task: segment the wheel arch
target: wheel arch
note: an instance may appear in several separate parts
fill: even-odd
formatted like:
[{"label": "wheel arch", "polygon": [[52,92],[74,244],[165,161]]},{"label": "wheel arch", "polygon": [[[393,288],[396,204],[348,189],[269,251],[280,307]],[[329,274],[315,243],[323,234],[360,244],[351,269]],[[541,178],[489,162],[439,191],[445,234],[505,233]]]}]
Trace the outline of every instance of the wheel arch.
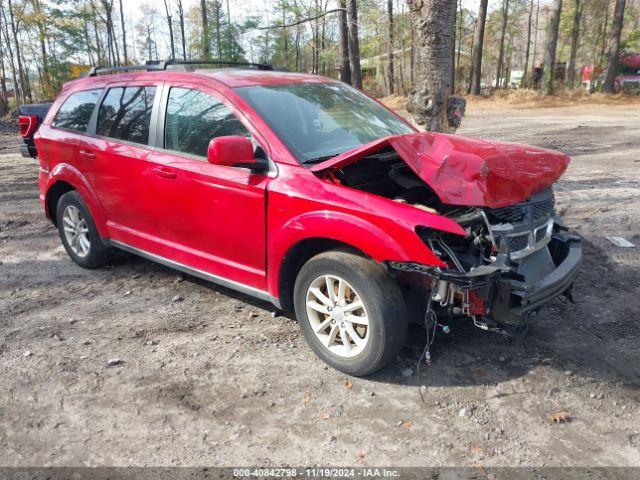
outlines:
[{"label": "wheel arch", "polygon": [[363,251],[348,243],[330,238],[320,237],[311,237],[299,241],[290,247],[282,258],[278,276],[278,296],[281,305],[284,310],[293,310],[293,294],[295,282],[298,274],[303,265],[311,258],[323,252],[334,250],[349,252],[366,258],[370,258]]},{"label": "wheel arch", "polygon": [[95,225],[102,238],[108,238],[106,224],[106,217],[103,210],[102,205],[94,193],[91,186],[85,177],[76,169],[70,165],[66,164],[58,164],[51,173],[49,182],[45,192],[44,206],[47,217],[57,226],[56,211],[56,207],[59,200],[64,194],[70,191],[77,191],[83,200],[89,210]]},{"label": "wheel arch", "polygon": [[56,180],[48,189],[45,196],[45,210],[47,216],[56,227],[57,225],[57,205],[62,195],[71,191],[75,191],[76,189],[73,185],[63,180]]}]

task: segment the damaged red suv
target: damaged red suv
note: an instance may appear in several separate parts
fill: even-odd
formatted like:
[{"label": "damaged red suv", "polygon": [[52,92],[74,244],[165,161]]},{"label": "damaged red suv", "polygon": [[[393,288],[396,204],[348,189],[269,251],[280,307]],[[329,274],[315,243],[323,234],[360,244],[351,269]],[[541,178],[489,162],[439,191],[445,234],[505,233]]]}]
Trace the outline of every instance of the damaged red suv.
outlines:
[{"label": "damaged red suv", "polygon": [[40,164],[40,197],[47,215],[57,227],[67,254],[81,267],[94,268],[108,262],[115,247],[273,303],[278,308],[294,310],[305,338],[316,354],[329,365],[348,374],[363,375],[376,371],[393,359],[405,341],[408,321],[445,315],[466,318],[482,329],[518,335],[544,304],[561,295],[569,295],[581,258],[580,238],[570,235],[555,213],[552,186],[570,163],[567,155],[539,148],[418,131],[388,109],[349,86],[328,78],[256,68],[206,69],[162,64],[139,71],[120,73],[94,71],[87,77],[67,83],[34,136]]}]

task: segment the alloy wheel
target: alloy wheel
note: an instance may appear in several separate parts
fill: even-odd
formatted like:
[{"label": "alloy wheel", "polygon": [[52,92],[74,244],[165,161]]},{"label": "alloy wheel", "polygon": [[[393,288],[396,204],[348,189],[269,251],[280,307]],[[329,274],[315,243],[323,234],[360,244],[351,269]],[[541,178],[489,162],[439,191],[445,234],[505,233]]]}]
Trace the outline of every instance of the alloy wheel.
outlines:
[{"label": "alloy wheel", "polygon": [[72,251],[79,257],[86,257],[90,251],[91,245],[89,238],[89,229],[85,218],[80,210],[75,205],[68,205],[64,210],[62,220],[64,233],[68,244]]},{"label": "alloy wheel", "polygon": [[369,319],[363,302],[360,296],[352,286],[344,279],[336,275],[321,275],[310,284],[306,296],[306,311],[312,330],[322,345],[335,355],[346,358],[355,357],[363,351],[369,339]]}]

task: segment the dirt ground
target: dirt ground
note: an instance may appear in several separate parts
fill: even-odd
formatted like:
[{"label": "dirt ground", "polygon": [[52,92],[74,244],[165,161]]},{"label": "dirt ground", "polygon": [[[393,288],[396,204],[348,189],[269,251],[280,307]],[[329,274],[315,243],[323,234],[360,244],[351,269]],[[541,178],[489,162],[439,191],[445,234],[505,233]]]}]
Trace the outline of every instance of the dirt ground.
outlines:
[{"label": "dirt ground", "polygon": [[[161,465],[166,466],[223,465],[556,466],[640,466],[640,248],[619,248],[605,239],[605,235],[620,235],[640,246],[640,110],[637,105],[582,105],[548,108],[471,103],[460,134],[515,141],[563,150],[574,157],[568,171],[556,188],[558,205],[568,224],[584,238],[584,264],[574,289],[576,304],[554,303],[545,308],[525,339],[512,339],[478,330],[464,321],[451,325],[451,334],[436,339],[433,362],[416,378],[414,364],[426,340],[423,330],[413,327],[406,347],[388,369],[367,379],[350,378],[324,366],[306,346],[295,320],[274,313],[269,305],[188,277],[141,259],[124,255],[107,268],[91,271],[79,269],[64,253],[53,226],[45,219],[37,200],[37,162],[11,154],[0,154],[0,466],[63,465]],[[556,412],[568,412],[571,421],[555,425],[548,416]],[[122,359],[121,366],[107,367],[109,359]],[[401,373],[413,367],[412,377]]]}]

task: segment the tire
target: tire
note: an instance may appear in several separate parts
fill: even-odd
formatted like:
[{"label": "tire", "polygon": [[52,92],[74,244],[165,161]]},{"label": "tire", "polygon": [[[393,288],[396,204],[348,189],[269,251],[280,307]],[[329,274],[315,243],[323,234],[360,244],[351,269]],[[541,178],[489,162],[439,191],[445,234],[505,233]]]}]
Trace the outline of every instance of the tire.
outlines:
[{"label": "tire", "polygon": [[[68,254],[75,263],[84,268],[93,269],[102,266],[110,260],[111,252],[103,243],[88,209],[81,196],[75,191],[71,191],[61,196],[56,207],[56,215],[58,231],[63,245]],[[75,231],[67,231],[71,229]]]},{"label": "tire", "polygon": [[[305,263],[297,276],[294,288],[294,304],[296,316],[307,342],[316,355],[333,368],[352,376],[364,376],[375,372],[387,365],[397,354],[405,343],[407,328],[407,311],[399,285],[387,273],[383,267],[367,259],[351,253],[339,251],[330,251],[315,256]],[[334,298],[329,298],[329,284],[334,292]],[[357,307],[359,299],[363,307]]]}]

